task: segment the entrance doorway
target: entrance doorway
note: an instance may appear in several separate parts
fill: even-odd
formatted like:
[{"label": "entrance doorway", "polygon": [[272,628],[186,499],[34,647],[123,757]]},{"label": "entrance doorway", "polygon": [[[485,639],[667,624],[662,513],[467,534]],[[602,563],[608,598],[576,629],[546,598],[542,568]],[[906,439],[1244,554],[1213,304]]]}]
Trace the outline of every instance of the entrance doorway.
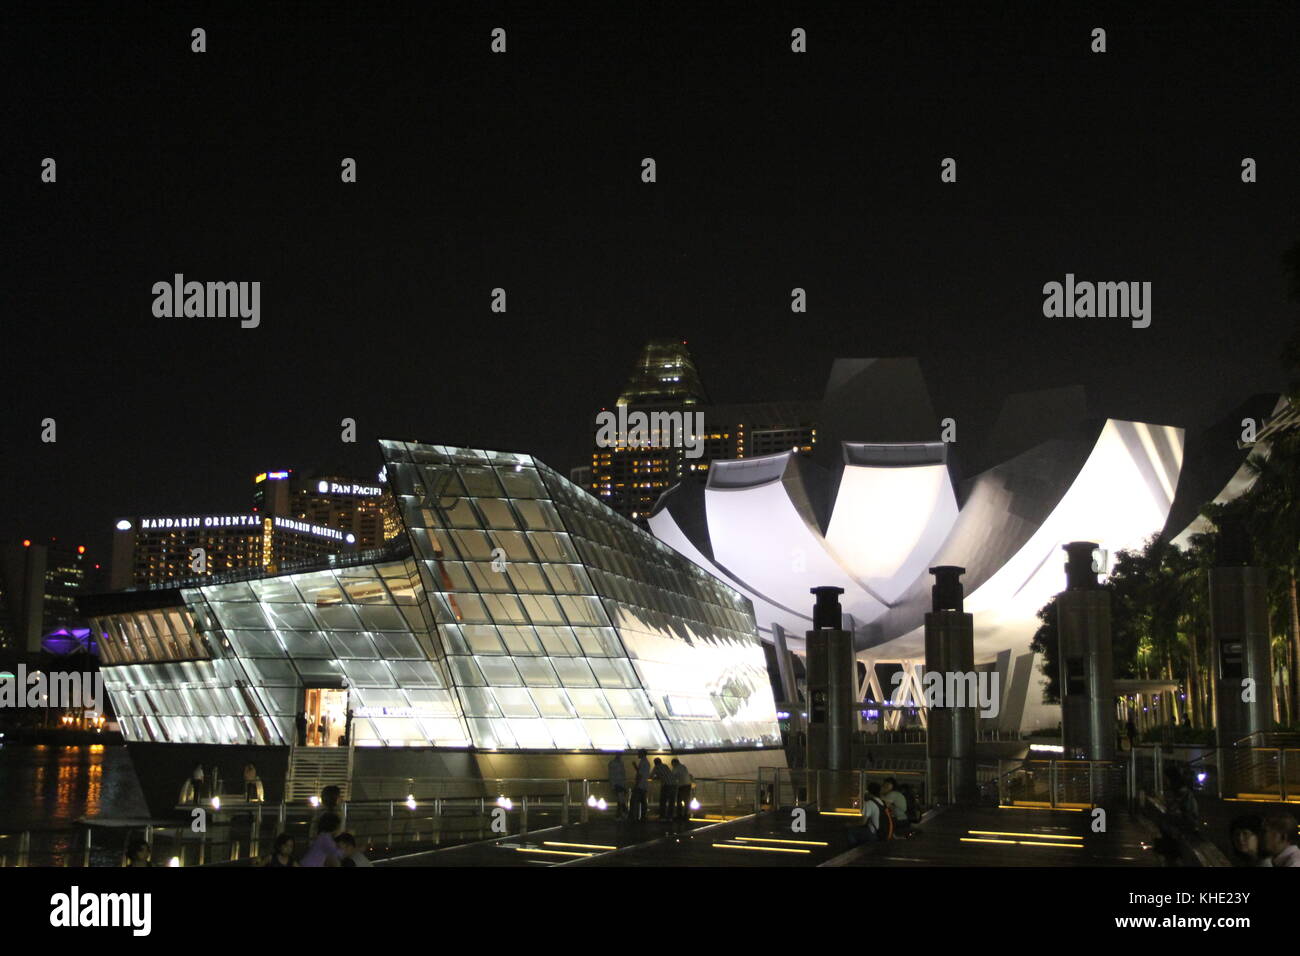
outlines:
[{"label": "entrance doorway", "polygon": [[304,709],[307,719],[306,746],[340,746],[340,740],[347,731],[347,690],[336,688],[305,688]]}]

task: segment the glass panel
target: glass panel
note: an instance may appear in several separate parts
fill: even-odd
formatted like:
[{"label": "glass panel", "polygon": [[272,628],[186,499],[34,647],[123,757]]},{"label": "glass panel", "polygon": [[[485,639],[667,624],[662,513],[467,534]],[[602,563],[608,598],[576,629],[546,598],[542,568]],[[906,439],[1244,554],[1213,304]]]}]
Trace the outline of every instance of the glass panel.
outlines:
[{"label": "glass panel", "polygon": [[503,657],[476,657],[475,661],[489,684],[493,686],[514,686],[522,683],[515,666],[509,658]]},{"label": "glass panel", "polygon": [[281,641],[290,657],[323,658],[334,657],[334,652],[330,647],[323,632],[317,631],[280,631],[279,636]]},{"label": "glass panel", "polygon": [[344,630],[353,631],[362,629],[361,621],[353,607],[345,605],[323,606],[318,605],[314,611],[320,622],[319,626],[326,631],[333,631]]},{"label": "glass panel", "polygon": [[533,468],[522,466],[516,466],[512,468],[499,468],[498,473],[508,495],[512,498],[547,498],[548,495],[541,481],[537,471]]},{"label": "glass panel", "polygon": [[445,687],[445,682],[437,666],[427,661],[392,661],[389,665],[389,669],[397,683],[404,688],[419,687]]},{"label": "glass panel", "polygon": [[527,689],[497,688],[493,691],[502,714],[507,717],[537,717],[537,711]]},{"label": "glass panel", "polygon": [[486,527],[497,529],[518,529],[518,523],[506,500],[498,498],[478,498],[475,503],[483,517],[483,521]]},{"label": "glass panel", "polygon": [[558,680],[554,671],[545,658],[535,658],[522,657],[514,659],[514,663],[525,683],[532,686],[551,687],[558,686]]}]

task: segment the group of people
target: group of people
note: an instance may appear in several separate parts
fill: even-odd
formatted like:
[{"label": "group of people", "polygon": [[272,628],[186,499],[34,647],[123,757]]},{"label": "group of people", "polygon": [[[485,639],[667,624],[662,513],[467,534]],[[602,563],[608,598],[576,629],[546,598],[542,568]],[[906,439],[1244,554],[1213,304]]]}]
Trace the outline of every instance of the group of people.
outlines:
[{"label": "group of people", "polygon": [[1229,828],[1230,842],[1238,865],[1244,867],[1300,867],[1300,847],[1293,842],[1297,831],[1297,820],[1290,814],[1283,811],[1262,816],[1252,814],[1240,816],[1233,820]]},{"label": "group of people", "polygon": [[908,837],[920,832],[914,828],[921,817],[920,803],[910,786],[899,787],[895,778],[891,776],[880,782],[868,781],[862,809],[863,825],[849,829],[849,846],[857,846],[864,843]]},{"label": "group of people", "polygon": [[[219,775],[214,771],[210,793],[203,764],[196,764],[182,789],[180,803],[198,805],[209,796],[215,796],[220,783]],[[264,790],[262,782],[254,763],[245,763],[242,773],[244,797],[249,803],[264,800]]]},{"label": "group of people", "polygon": [[[309,744],[320,746],[330,746],[331,732],[336,727],[327,712],[321,713],[319,722],[314,722],[306,711],[299,711],[295,718],[296,741],[298,746],[305,746]],[[344,715],[343,728],[334,745],[345,747],[349,745],[353,715],[353,711],[349,708]]]},{"label": "group of people", "polygon": [[270,867],[372,867],[373,863],[361,851],[354,836],[350,833],[343,831],[341,818],[336,813],[326,812],[319,817],[315,836],[300,859],[295,859],[296,842],[293,836],[287,833],[277,835],[271,855],[260,865]]},{"label": "group of people", "polygon": [[629,801],[628,777],[622,752],[613,756],[608,765],[608,774],[617,804],[617,819],[627,818],[632,822],[644,822],[648,817],[648,796],[651,783],[658,782],[658,820],[663,821],[685,821],[690,819],[693,779],[685,764],[675,757],[667,765],[657,756],[651,765],[646,750],[639,750],[637,756]]}]

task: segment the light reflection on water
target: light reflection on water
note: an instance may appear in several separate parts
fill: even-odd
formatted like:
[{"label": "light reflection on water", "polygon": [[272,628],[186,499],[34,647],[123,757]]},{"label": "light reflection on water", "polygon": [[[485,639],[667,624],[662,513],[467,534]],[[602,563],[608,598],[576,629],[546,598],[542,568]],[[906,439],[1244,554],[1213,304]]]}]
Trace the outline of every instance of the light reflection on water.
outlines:
[{"label": "light reflection on water", "polygon": [[[31,833],[31,865],[81,865],[85,829],[76,825],[78,818],[136,818],[148,816],[148,811],[125,746],[80,745],[76,746],[0,746],[0,834]],[[120,848],[106,846],[92,851],[92,864],[115,865]],[[0,855],[8,855],[12,866],[17,836],[0,839]]]}]

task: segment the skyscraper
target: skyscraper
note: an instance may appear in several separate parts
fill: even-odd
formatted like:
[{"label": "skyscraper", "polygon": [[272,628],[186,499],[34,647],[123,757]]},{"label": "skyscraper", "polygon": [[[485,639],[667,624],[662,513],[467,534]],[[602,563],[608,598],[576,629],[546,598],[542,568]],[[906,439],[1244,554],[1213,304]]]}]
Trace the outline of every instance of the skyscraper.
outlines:
[{"label": "skyscraper", "polygon": [[[711,461],[792,451],[810,456],[816,441],[817,401],[769,402],[731,405],[708,405],[706,391],[684,340],[652,340],[645,345],[613,409],[603,408],[597,418],[612,423],[604,432],[598,427],[589,471],[573,469],[573,479],[617,512],[643,526],[661,494],[682,480],[706,481]],[[637,429],[637,415],[644,416],[647,425],[643,433]]]}]

